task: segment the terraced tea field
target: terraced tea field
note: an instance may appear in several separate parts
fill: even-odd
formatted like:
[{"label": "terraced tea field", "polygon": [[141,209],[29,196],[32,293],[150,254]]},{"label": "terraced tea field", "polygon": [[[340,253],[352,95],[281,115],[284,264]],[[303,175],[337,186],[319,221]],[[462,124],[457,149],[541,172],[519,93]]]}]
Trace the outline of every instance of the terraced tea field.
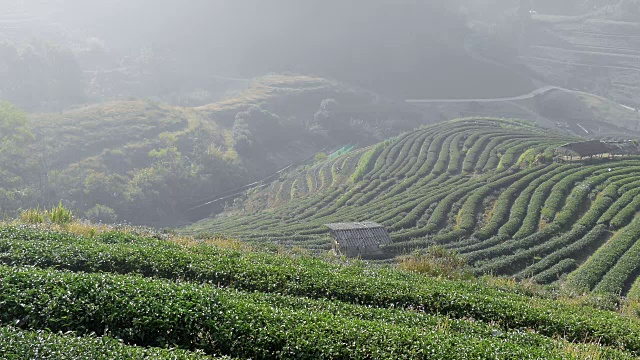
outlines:
[{"label": "terraced tea field", "polygon": [[579,140],[556,134],[522,122],[492,119],[464,119],[422,128],[386,142],[314,166],[301,169],[273,185],[268,192],[258,195],[268,199],[265,210],[244,215],[200,222],[185,230],[191,233],[223,234],[250,241],[276,243],[287,246],[298,246],[323,253],[330,249],[330,239],[323,224],[344,221],[373,221],[383,224],[389,231],[394,244],[384,248],[389,258],[439,244],[465,256],[477,274],[487,273],[512,275],[520,279],[533,277],[539,283],[550,283],[566,275],[569,282],[581,290],[640,297],[640,221],[635,217],[640,208],[640,158],[632,157],[583,161],[553,162],[554,152],[561,144]]},{"label": "terraced tea field", "polygon": [[360,262],[345,262],[299,255],[262,252],[226,239],[210,239],[202,243],[188,239],[122,228],[93,227],[78,223],[52,229],[16,223],[0,225],[0,355],[12,359],[212,359],[218,355],[242,359],[339,359],[632,359],[640,353],[640,322],[636,316],[625,316],[584,304],[558,301],[540,294],[532,296],[515,287],[474,281],[449,281]]},{"label": "terraced tea field", "polygon": [[578,20],[568,18],[563,21],[546,21],[538,15],[528,39],[528,46],[522,54],[521,59],[529,68],[543,75],[546,80],[554,85],[596,93],[626,104],[639,104],[638,83],[640,76],[640,24],[631,22],[614,21],[595,18]]}]

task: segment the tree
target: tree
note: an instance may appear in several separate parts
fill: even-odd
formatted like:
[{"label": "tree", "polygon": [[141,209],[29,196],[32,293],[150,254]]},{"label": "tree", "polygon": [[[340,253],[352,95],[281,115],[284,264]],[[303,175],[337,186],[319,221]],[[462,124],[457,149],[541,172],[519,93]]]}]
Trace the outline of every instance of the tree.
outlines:
[{"label": "tree", "polygon": [[10,103],[0,101],[0,158],[3,169],[16,170],[21,167],[21,163],[25,155],[26,149],[28,145],[34,138],[30,130],[26,114]]},{"label": "tree", "polygon": [[30,130],[26,115],[19,109],[10,103],[0,101],[0,211],[14,210],[17,199],[25,195],[24,184],[22,177],[25,170],[25,159],[27,146],[33,141],[34,137]]},{"label": "tree", "polygon": [[232,131],[232,135],[235,145],[236,150],[242,153],[247,153],[252,148],[253,142],[253,136],[248,124],[242,119],[236,119],[233,126]]},{"label": "tree", "polygon": [[276,144],[282,137],[282,128],[279,116],[257,106],[250,106],[247,110],[236,113],[235,121],[232,129],[232,133],[236,148],[240,153],[247,154],[254,149]]},{"label": "tree", "polygon": [[280,129],[280,120],[279,116],[255,105],[248,108],[247,110],[237,113],[235,119],[238,120],[244,120],[251,129],[259,133],[261,137],[269,139],[276,137]]},{"label": "tree", "polygon": [[328,131],[335,130],[336,128],[340,128],[340,121],[337,117],[337,113],[339,108],[338,102],[334,99],[326,99],[321,102],[319,110],[315,113],[314,118],[314,124],[319,126]]},{"label": "tree", "polygon": [[14,44],[6,42],[0,44],[0,94],[9,100],[25,108],[52,108],[57,110],[82,101],[84,96],[84,84],[82,72],[74,54],[68,48],[36,41],[28,44],[19,49]]},{"label": "tree", "polygon": [[93,222],[103,223],[110,224],[117,222],[117,215],[115,211],[111,208],[103,205],[97,204],[93,208],[89,209],[86,213],[87,218]]}]

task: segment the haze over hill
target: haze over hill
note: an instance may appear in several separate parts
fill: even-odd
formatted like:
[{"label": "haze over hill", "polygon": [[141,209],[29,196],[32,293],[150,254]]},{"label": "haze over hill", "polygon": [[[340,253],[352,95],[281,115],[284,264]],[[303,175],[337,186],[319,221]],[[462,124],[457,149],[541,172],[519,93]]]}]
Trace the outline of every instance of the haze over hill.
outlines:
[{"label": "haze over hill", "polygon": [[150,359],[638,359],[640,349],[640,0],[0,0],[0,357],[15,359]]},{"label": "haze over hill", "polygon": [[[324,152],[369,145],[425,124],[467,116],[495,116],[524,118],[569,135],[614,139],[632,139],[640,129],[635,103],[634,49],[638,45],[631,34],[635,1],[557,3],[541,1],[357,1],[353,2],[245,1],[193,1],[186,5],[175,0],[98,2],[69,0],[47,1],[8,2],[0,23],[0,97],[27,111],[27,140],[20,143],[2,180],[2,211],[11,214],[27,206],[52,206],[61,200],[86,215],[107,212],[95,218],[126,220],[155,226],[183,224],[221,210],[226,200],[193,213],[185,210],[263,179],[272,180],[278,171]],[[585,65],[572,59],[584,41],[591,43],[614,30],[619,45]],[[605,64],[613,58],[620,60],[613,67]]]},{"label": "haze over hill", "polygon": [[[188,81],[203,83],[203,78],[219,75],[249,79],[270,72],[292,71],[306,74],[311,73],[348,82],[396,97],[470,97],[482,95],[506,95],[531,89],[532,85],[526,77],[474,58],[465,51],[465,37],[471,33],[458,1],[405,1],[390,3],[386,1],[349,1],[300,2],[291,0],[263,1],[190,1],[188,7],[175,0],[118,1],[106,3],[61,0],[53,2],[24,1],[25,14],[35,13],[36,19],[47,18],[46,25],[53,30],[42,34],[56,39],[51,34],[58,34],[58,40],[69,41],[76,47],[93,46],[93,50],[106,52],[105,58],[90,66],[112,66],[144,55],[169,88],[183,85]],[[24,27],[41,23],[35,20]],[[140,53],[142,47],[148,53]]]}]

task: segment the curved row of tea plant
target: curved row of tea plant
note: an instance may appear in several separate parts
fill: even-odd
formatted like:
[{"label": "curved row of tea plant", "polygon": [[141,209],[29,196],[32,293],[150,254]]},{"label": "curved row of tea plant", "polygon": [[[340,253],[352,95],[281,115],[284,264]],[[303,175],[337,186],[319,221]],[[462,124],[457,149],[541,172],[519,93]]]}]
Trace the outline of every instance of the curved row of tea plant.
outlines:
[{"label": "curved row of tea plant", "polygon": [[[578,141],[516,121],[492,119],[463,119],[422,128],[362,151],[350,158],[337,159],[319,166],[332,167],[338,161],[350,161],[359,165],[342,169],[349,172],[327,187],[260,212],[198,223],[186,229],[187,233],[223,234],[250,241],[276,243],[289,247],[300,246],[318,252],[330,251],[331,243],[324,224],[335,222],[374,221],[382,224],[389,230],[393,243],[385,249],[389,258],[438,244],[463,254],[478,273],[515,275],[519,278],[534,277],[537,281],[552,282],[574,271],[580,273],[582,266],[593,267],[587,259],[617,231],[624,232],[640,209],[640,159],[632,157],[554,163],[554,150],[564,143]],[[639,238],[634,236],[610,261],[598,260],[603,266],[586,288],[594,290],[609,270],[616,269],[597,290],[626,294],[640,273],[634,253],[624,254]],[[281,184],[292,184],[297,175],[293,174]]]},{"label": "curved row of tea plant", "polygon": [[[362,263],[347,266],[307,257],[292,257],[262,253],[219,249],[211,246],[183,246],[162,240],[114,232],[101,234],[92,239],[23,227],[0,227],[0,262],[14,266],[30,265],[45,268],[49,267],[89,273],[139,274],[144,276],[230,287],[242,290],[332,300],[383,308],[419,309],[426,314],[439,314],[458,319],[470,317],[499,326],[511,332],[521,328],[528,328],[546,336],[563,337],[572,341],[599,341],[603,344],[621,346],[630,351],[640,351],[640,323],[615,314],[578,306],[558,305],[552,301],[507,293],[479,283],[441,281],[391,269],[364,267]],[[31,291],[50,294],[39,285]],[[398,321],[390,318],[384,322]],[[346,313],[358,313],[352,309]]]},{"label": "curved row of tea plant", "polygon": [[182,350],[174,350],[128,346],[113,338],[92,336],[78,337],[71,334],[53,333],[46,330],[26,331],[13,327],[0,327],[0,353],[4,359],[49,359],[62,360],[85,359],[105,360],[110,359],[154,359],[165,360],[213,359],[212,357]]},{"label": "curved row of tea plant", "polygon": [[[110,334],[129,344],[144,346],[168,346],[241,357],[260,358],[339,358],[424,359],[517,358],[573,359],[578,357],[563,349],[571,344],[555,341],[538,334],[521,331],[501,331],[482,322],[452,319],[413,311],[373,308],[323,300],[313,300],[261,293],[246,293],[235,290],[127,276],[104,274],[87,274],[0,266],[0,290],[4,299],[0,304],[0,323],[16,323],[20,327],[58,331],[73,331],[78,334]],[[598,348],[619,358],[632,358],[626,354],[610,349]],[[635,347],[637,342],[627,343],[623,340],[620,346]]]}]

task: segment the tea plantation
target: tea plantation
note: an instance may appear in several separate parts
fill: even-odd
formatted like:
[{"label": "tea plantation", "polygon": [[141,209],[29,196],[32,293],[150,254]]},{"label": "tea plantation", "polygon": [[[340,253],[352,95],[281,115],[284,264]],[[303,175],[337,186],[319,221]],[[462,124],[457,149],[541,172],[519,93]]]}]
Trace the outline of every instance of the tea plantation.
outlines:
[{"label": "tea plantation", "polygon": [[612,159],[594,159],[557,161],[555,150],[563,144],[583,140],[554,133],[524,122],[498,119],[463,119],[422,128],[386,142],[298,170],[275,184],[267,191],[250,196],[247,203],[264,198],[263,211],[248,211],[240,216],[203,221],[185,229],[190,234],[223,234],[257,242],[273,242],[292,247],[303,247],[319,253],[329,251],[331,242],[324,224],[347,221],[373,221],[383,224],[389,231],[394,243],[385,249],[388,258],[437,245],[456,251],[467,259],[475,274],[509,275],[521,279],[533,278],[537,283],[550,283],[562,278],[580,292],[595,292],[639,298],[640,291],[640,221],[635,217],[640,208],[640,157],[618,156]]},{"label": "tea plantation", "polygon": [[[636,216],[640,203],[640,159],[631,156],[583,161],[554,161],[556,148],[574,140],[523,122],[493,119],[463,119],[420,129],[374,146],[327,158],[283,177],[268,189],[251,194],[244,204],[255,206],[252,212],[203,222],[182,230],[199,236],[172,235],[141,228],[98,226],[71,221],[71,213],[61,206],[44,215],[37,211],[25,211],[20,221],[0,224],[0,355],[10,359],[138,358],[143,359],[345,359],[633,359],[640,356],[640,222]],[[366,262],[327,255],[331,243],[322,225],[331,221],[379,221],[389,229],[394,243],[386,248],[389,261]],[[396,256],[434,247],[463,255],[476,278],[454,280],[401,270],[394,264]],[[510,277],[480,276],[485,273]],[[230,240],[230,235],[247,241]]]},{"label": "tea plantation", "polygon": [[94,358],[99,359],[124,358],[198,359],[221,357],[263,359],[323,358],[430,359],[631,359],[640,354],[640,320],[636,317],[530,294],[482,281],[448,281],[362,262],[260,251],[232,241],[217,239],[201,242],[145,231],[77,225],[50,228],[13,223],[0,225],[0,323],[0,354],[11,359],[43,358],[54,359]]}]

